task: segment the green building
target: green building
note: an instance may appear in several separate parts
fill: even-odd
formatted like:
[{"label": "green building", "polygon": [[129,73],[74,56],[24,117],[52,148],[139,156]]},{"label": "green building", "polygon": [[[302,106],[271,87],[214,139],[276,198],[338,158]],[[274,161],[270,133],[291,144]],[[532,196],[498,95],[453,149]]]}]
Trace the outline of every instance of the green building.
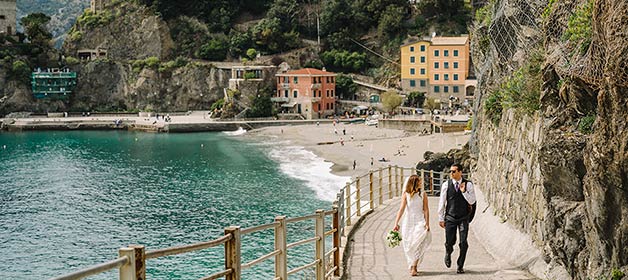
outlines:
[{"label": "green building", "polygon": [[75,72],[71,72],[66,69],[62,70],[56,69],[49,69],[46,71],[41,71],[33,72],[31,81],[33,94],[37,99],[49,98],[60,99],[67,99],[76,85],[77,73]]}]

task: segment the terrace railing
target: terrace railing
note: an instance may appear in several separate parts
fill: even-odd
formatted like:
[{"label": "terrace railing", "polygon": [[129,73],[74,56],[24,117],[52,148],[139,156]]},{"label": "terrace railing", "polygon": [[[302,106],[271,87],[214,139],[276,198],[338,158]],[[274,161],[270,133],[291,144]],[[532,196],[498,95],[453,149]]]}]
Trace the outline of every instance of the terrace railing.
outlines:
[{"label": "terrace railing", "polygon": [[[311,268],[315,280],[334,279],[342,275],[341,250],[346,248],[346,238],[354,227],[352,225],[388,200],[401,195],[405,176],[417,174],[424,178],[424,190],[431,195],[438,195],[442,184],[447,178],[445,173],[392,166],[387,166],[355,178],[346,184],[337,194],[330,210],[317,210],[314,214],[291,218],[284,216],[275,217],[274,222],[242,229],[238,226],[229,226],[224,229],[224,234],[212,240],[186,245],[148,251],[141,245],[132,245],[119,249],[118,258],[58,277],[51,279],[58,280],[75,280],[117,269],[121,280],[146,280],[146,264],[148,260],[169,256],[177,255],[224,245],[224,266],[221,270],[202,278],[204,280],[215,279],[240,280],[243,271],[270,259],[274,259],[274,280],[284,280],[301,271]],[[246,263],[242,263],[242,236],[272,229],[274,233],[274,250]],[[288,271],[288,249],[314,242],[315,248],[315,256],[311,262]],[[313,221],[315,226],[311,237],[287,244],[288,237],[287,225],[304,221]],[[326,250],[326,237],[331,237],[331,249]],[[326,226],[326,220],[331,216],[331,223]]]}]

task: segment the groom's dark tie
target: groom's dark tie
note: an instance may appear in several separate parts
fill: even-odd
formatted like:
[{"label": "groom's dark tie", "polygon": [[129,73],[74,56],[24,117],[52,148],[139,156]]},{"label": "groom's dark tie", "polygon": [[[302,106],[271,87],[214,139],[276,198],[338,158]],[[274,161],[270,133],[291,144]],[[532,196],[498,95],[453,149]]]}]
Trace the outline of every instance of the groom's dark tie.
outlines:
[{"label": "groom's dark tie", "polygon": [[459,190],[459,184],[457,181],[455,184],[455,189],[457,193]]}]

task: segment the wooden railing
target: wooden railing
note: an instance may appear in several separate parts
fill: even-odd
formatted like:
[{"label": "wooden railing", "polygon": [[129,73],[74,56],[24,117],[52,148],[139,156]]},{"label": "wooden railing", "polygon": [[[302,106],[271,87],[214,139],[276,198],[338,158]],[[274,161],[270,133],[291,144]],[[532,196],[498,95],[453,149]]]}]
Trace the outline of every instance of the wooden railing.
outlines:
[{"label": "wooden railing", "polygon": [[[401,195],[405,176],[419,173],[424,179],[425,192],[432,195],[438,195],[441,185],[446,179],[447,174],[442,173],[395,166],[387,166],[355,178],[349,182],[338,193],[331,210],[318,210],[312,215],[290,218],[283,216],[276,216],[274,222],[243,229],[238,226],[229,226],[224,229],[224,235],[209,241],[148,251],[141,245],[132,245],[119,249],[119,258],[53,279],[58,280],[75,280],[102,273],[110,270],[119,269],[119,280],[146,280],[146,264],[147,260],[191,252],[224,245],[225,269],[201,278],[205,280],[223,278],[230,280],[240,280],[243,271],[274,257],[274,280],[286,280],[289,276],[306,269],[313,269],[316,280],[330,279],[342,275],[341,256],[342,238],[347,236],[351,229],[345,230],[353,224],[352,218],[359,218],[383,204],[385,201]],[[274,250],[251,261],[243,264],[241,258],[242,236],[271,229],[274,231]],[[311,262],[288,271],[288,249],[315,242],[315,259]],[[287,224],[313,220],[315,224],[314,236],[288,244]],[[331,236],[332,244],[331,249],[327,251],[325,242],[327,236]],[[325,219],[330,215],[332,219],[330,230],[326,231]]]}]

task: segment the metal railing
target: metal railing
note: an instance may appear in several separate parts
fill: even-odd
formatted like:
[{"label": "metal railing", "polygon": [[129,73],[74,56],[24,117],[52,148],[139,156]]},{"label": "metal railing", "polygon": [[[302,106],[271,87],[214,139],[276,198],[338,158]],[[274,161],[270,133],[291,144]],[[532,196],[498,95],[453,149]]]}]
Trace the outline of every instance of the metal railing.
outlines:
[{"label": "metal railing", "polygon": [[[314,269],[316,280],[330,279],[341,275],[341,238],[350,234],[345,229],[352,225],[352,218],[360,218],[381,205],[387,200],[400,196],[403,191],[403,182],[406,175],[419,174],[424,180],[424,190],[431,195],[438,195],[442,184],[447,178],[448,174],[395,166],[387,166],[355,178],[337,193],[337,197],[330,210],[318,210],[311,215],[289,218],[282,216],[276,216],[274,222],[242,229],[238,226],[229,226],[224,229],[224,235],[209,241],[148,251],[141,245],[132,245],[119,249],[119,258],[52,279],[55,280],[75,280],[102,273],[110,270],[119,269],[119,280],[133,280],[146,279],[146,264],[147,260],[191,252],[224,245],[224,261],[225,265],[223,269],[201,279],[216,279],[224,277],[228,280],[241,280],[242,270],[248,269],[274,257],[275,268],[274,273],[274,280],[286,280],[289,276],[306,269]],[[242,236],[271,229],[274,231],[274,250],[246,263],[242,263]],[[288,249],[315,242],[315,257],[313,261],[288,271]],[[313,220],[315,224],[313,236],[288,244],[287,224]],[[325,241],[327,236],[331,236],[332,244],[331,249],[326,251]],[[330,230],[326,231],[325,221],[327,216],[331,216]]]}]

